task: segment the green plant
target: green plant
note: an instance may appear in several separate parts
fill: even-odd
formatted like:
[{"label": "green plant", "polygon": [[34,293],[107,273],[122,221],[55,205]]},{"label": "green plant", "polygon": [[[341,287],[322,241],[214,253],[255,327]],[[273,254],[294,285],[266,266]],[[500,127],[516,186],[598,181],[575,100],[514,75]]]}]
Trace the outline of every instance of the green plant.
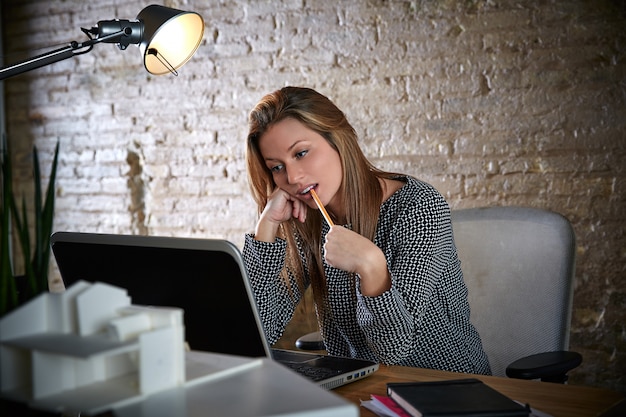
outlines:
[{"label": "green plant", "polygon": [[6,138],[3,134],[1,145],[0,161],[2,180],[2,204],[0,207],[0,214],[1,218],[0,223],[0,316],[16,306],[18,298],[15,282],[13,276],[11,257],[11,208],[14,204],[13,201],[11,163]]},{"label": "green plant", "polygon": [[[22,195],[21,213],[18,208],[12,186],[12,171],[8,140],[3,136],[1,146],[2,150],[0,158],[2,181],[2,203],[0,207],[0,316],[14,308],[21,302],[25,301],[47,290],[48,286],[48,271],[50,255],[49,239],[52,232],[55,196],[55,184],[58,159],[59,143],[56,144],[48,185],[44,200],[42,196],[41,177],[37,148],[33,146],[34,214],[33,242],[31,236],[26,199]],[[19,290],[15,279],[11,246],[15,241],[20,246],[24,268],[25,285]]]}]

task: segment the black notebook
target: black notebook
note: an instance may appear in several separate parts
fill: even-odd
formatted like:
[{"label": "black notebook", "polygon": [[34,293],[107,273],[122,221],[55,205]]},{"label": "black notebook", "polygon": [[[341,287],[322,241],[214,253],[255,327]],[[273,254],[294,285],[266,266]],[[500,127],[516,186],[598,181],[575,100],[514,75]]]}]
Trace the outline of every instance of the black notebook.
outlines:
[{"label": "black notebook", "polygon": [[469,378],[465,379],[426,382],[387,383],[387,394],[412,416],[421,417],[437,416],[442,417],[457,416],[478,417],[503,416],[528,416],[530,412],[529,408],[523,406],[509,398],[477,379]]}]

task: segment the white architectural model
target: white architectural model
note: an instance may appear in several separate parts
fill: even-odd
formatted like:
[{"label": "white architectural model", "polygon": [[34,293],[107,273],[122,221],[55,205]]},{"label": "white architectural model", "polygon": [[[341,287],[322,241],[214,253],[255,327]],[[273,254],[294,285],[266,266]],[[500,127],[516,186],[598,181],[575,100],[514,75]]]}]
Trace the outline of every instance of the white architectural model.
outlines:
[{"label": "white architectural model", "polygon": [[196,366],[186,374],[183,317],[182,309],[133,306],[126,290],[102,283],[91,284],[81,281],[61,293],[45,293],[5,316],[0,322],[0,395],[42,409],[62,411],[83,411],[94,413],[121,406],[143,399],[146,395],[194,382],[205,381],[207,375],[216,376],[215,370],[230,371],[255,364],[248,359],[230,363],[221,363],[211,369],[200,369]]}]

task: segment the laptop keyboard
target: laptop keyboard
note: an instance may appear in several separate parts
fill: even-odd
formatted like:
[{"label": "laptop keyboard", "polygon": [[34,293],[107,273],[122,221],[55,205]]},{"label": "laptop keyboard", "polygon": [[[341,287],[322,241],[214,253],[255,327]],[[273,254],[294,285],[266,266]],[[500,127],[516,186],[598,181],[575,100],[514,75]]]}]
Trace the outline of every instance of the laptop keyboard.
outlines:
[{"label": "laptop keyboard", "polygon": [[324,367],[310,366],[305,363],[285,362],[281,362],[286,366],[304,376],[315,382],[321,381],[328,378],[339,375],[342,373],[341,371]]}]

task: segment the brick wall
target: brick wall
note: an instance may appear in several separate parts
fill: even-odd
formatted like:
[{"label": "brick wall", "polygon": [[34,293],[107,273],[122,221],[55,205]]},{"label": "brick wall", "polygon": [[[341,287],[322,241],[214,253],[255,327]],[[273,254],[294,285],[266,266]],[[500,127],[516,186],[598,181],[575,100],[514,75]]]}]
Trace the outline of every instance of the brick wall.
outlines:
[{"label": "brick wall", "polygon": [[[174,76],[152,77],[143,70],[136,46],[122,52],[113,45],[97,45],[92,52],[5,81],[8,132],[20,178],[29,178],[31,145],[36,144],[47,167],[56,141],[61,143],[55,230],[228,238],[241,246],[243,234],[253,228],[256,211],[248,194],[243,156],[248,111],[262,95],[286,84],[312,86],[327,95],[343,108],[362,139],[363,148],[375,164],[387,169],[406,172],[433,183],[455,208],[495,205],[521,205],[551,209],[571,219],[577,235],[578,257],[571,346],[585,355],[584,364],[572,374],[572,382],[626,390],[625,238],[626,68],[626,9],[620,0],[523,1],[311,1],[307,0],[166,1],[163,5],[197,11],[207,20],[204,40],[195,57]],[[84,38],[79,27],[90,27],[101,19],[132,18],[148,3],[113,0],[3,0],[6,64],[26,58],[19,51],[42,52],[53,46]],[[16,185],[28,189],[28,182]]]}]

